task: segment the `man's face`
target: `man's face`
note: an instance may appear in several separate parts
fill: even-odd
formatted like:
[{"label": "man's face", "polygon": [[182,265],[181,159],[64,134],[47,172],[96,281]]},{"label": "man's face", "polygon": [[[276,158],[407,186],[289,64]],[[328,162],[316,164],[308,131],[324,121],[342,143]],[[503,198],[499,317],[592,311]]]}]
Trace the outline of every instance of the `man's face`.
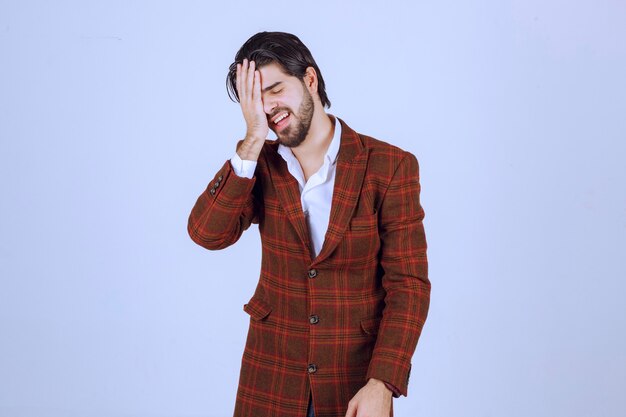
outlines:
[{"label": "man's face", "polygon": [[289,147],[295,147],[301,144],[308,134],[314,112],[314,100],[302,81],[296,77],[285,74],[277,63],[271,63],[260,67],[262,99],[265,113],[267,114],[269,127],[277,136],[279,143]]}]

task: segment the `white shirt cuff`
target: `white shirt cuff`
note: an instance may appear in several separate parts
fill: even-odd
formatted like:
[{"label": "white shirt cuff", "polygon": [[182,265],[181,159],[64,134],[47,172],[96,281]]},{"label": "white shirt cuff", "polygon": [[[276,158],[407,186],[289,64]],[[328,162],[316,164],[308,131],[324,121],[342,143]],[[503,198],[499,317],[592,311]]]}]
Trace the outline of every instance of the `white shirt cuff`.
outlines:
[{"label": "white shirt cuff", "polygon": [[242,177],[253,178],[257,162],[258,161],[242,160],[236,152],[235,154],[230,160],[233,170],[237,176]]}]

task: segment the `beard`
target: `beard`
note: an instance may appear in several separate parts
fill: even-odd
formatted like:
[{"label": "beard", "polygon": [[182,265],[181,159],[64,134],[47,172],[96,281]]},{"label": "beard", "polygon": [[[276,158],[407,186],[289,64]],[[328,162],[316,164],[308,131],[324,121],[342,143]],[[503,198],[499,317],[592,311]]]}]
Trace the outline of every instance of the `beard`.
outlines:
[{"label": "beard", "polygon": [[291,116],[295,116],[289,125],[279,132],[275,132],[279,143],[287,147],[297,147],[305,140],[308,134],[310,127],[314,111],[314,102],[311,95],[303,84],[304,95],[303,100],[296,114],[289,110],[284,110],[289,112]]}]

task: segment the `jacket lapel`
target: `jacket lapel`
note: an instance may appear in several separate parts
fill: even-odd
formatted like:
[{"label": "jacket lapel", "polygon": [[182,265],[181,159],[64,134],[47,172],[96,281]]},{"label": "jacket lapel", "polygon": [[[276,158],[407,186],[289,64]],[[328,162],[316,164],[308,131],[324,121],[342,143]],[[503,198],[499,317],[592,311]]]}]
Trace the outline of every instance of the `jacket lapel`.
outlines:
[{"label": "jacket lapel", "polygon": [[337,117],[342,127],[340,149],[338,155],[329,223],[322,248],[319,254],[313,261],[314,265],[321,263],[332,253],[340,241],[348,226],[358,202],[367,165],[367,154],[358,134],[347,125],[344,121]]},{"label": "jacket lapel", "polygon": [[[337,117],[342,127],[340,147],[338,155],[329,223],[322,249],[316,258],[312,259],[313,252],[311,247],[309,230],[303,213],[298,182],[289,172],[287,164],[277,151],[268,153],[270,173],[277,196],[290,222],[293,226],[314,264],[318,264],[328,257],[337,246],[346,230],[352,217],[359,198],[367,163],[367,155],[358,134],[347,125],[344,121]],[[277,148],[278,144],[272,145]]]},{"label": "jacket lapel", "polygon": [[282,157],[277,151],[278,144],[276,141],[272,146],[276,149],[268,154],[270,173],[272,180],[278,199],[286,214],[289,221],[292,225],[303,244],[309,258],[313,252],[310,243],[310,235],[302,207],[301,198],[298,182],[291,174],[288,169],[286,161]]}]

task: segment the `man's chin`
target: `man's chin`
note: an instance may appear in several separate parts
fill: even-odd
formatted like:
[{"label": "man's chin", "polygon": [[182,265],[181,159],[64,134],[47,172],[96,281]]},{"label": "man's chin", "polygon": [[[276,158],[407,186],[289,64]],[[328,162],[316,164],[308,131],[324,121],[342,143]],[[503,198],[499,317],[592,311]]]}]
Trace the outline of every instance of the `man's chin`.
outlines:
[{"label": "man's chin", "polygon": [[289,136],[282,134],[284,133],[279,133],[273,132],[276,134],[277,140],[278,143],[288,147],[290,146]]},{"label": "man's chin", "polygon": [[288,147],[293,148],[298,146],[302,143],[304,139],[300,140],[297,134],[293,134],[291,131],[291,127],[289,126],[282,131],[278,133],[274,132],[277,138],[277,142],[282,145]]},{"label": "man's chin", "polygon": [[290,143],[289,142],[285,142],[285,140],[279,136],[277,136],[277,140],[276,141],[280,144],[287,147],[290,147]]}]

